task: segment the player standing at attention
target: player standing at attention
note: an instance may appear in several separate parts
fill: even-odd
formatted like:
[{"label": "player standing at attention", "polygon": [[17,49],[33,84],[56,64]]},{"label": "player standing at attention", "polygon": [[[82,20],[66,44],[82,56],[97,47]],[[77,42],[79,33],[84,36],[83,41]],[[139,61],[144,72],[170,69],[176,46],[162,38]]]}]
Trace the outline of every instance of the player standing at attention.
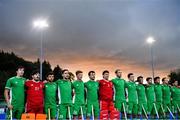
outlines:
[{"label": "player standing at attention", "polygon": [[128,108],[128,112],[127,110],[128,116],[129,119],[132,115],[133,118],[135,118],[137,117],[137,113],[138,105],[137,107],[138,103],[138,100],[136,87],[136,83],[134,81],[134,77],[133,73],[129,73],[127,77],[128,77],[129,81],[129,82],[126,83],[125,86],[127,89],[127,98],[128,104],[127,102]]},{"label": "player standing at attention", "polygon": [[175,113],[178,117],[179,120],[180,116],[179,118],[180,112],[180,88],[178,86],[178,82],[176,79],[173,83],[173,87],[171,87],[171,91],[172,103],[172,109],[173,113]]},{"label": "player standing at attention", "polygon": [[156,109],[154,108],[155,104],[155,98],[154,85],[152,83],[152,79],[153,78],[150,77],[146,78],[147,83],[146,87],[146,91],[147,103],[148,111],[147,109],[149,117],[155,115],[153,113],[153,109]]},{"label": "player standing at attention", "polygon": [[63,120],[67,119],[68,117],[69,119],[72,118],[72,113],[71,115],[72,107],[72,85],[69,79],[69,71],[68,69],[64,69],[62,72],[63,79],[60,79],[56,81],[56,82],[58,86],[58,90],[59,106],[59,114],[58,119]]},{"label": "player standing at attention", "polygon": [[[77,81],[76,79],[73,83],[74,94],[73,99],[74,106],[73,104],[73,111],[74,119],[76,119],[78,117],[82,119],[84,119],[85,116],[83,115],[86,115],[85,106],[85,93],[84,84],[82,79],[83,75],[83,72],[79,70],[77,71],[76,72]],[[82,116],[79,116],[80,115]]]},{"label": "player standing at attention", "polygon": [[[96,120],[97,119],[99,114],[99,104],[98,97],[99,83],[95,81],[95,73],[94,71],[90,71],[88,74],[88,75],[90,79],[89,81],[85,83],[85,87],[87,91],[86,97],[87,99],[87,117],[89,120],[91,116],[94,115],[93,118],[94,116]],[[92,114],[93,113],[95,114]]]},{"label": "player standing at attention", "polygon": [[26,102],[27,102],[26,105],[26,112],[29,113],[42,114],[44,110],[43,108],[44,104],[43,99],[44,101],[44,93],[43,95],[44,84],[41,80],[40,82],[40,76],[39,71],[35,70],[37,71],[33,71],[31,75],[32,79],[33,80],[27,80],[25,84],[27,97]]},{"label": "player standing at attention", "polygon": [[53,83],[54,79],[54,75],[53,72],[49,72],[46,77],[47,82],[45,83],[44,92],[44,97],[45,95],[44,100],[45,105],[44,108],[45,112],[49,119],[55,120],[56,116],[57,107],[56,106],[56,97],[57,89],[57,85],[54,81]]},{"label": "player standing at attention", "polygon": [[[156,106],[155,113],[157,111],[159,115],[162,113],[163,113],[164,109],[162,105],[162,96],[163,98],[162,89],[162,85],[160,83],[160,77],[155,77],[154,80],[154,85],[155,83],[154,87],[155,95],[156,103],[155,101]],[[164,116],[158,116],[162,118]]]},{"label": "player standing at attention", "polygon": [[116,110],[117,108],[121,113],[122,115],[123,113],[123,118],[126,114],[126,105],[125,90],[125,85],[126,81],[122,78],[122,71],[119,69],[118,68],[115,72],[116,78],[112,79],[112,82],[114,86],[114,97]]},{"label": "player standing at attention", "polygon": [[163,100],[163,104],[162,102],[164,110],[164,111],[166,115],[166,116],[164,117],[169,118],[169,114],[167,113],[169,113],[168,109],[171,110],[171,95],[170,86],[168,84],[169,81],[168,78],[167,79],[166,77],[162,79],[162,83],[163,83],[162,87],[162,91],[163,97],[162,96]]},{"label": "player standing at attention", "polygon": [[[23,112],[24,112],[25,98],[25,92],[24,85],[26,80],[27,79],[23,78],[24,72],[24,67],[20,66],[19,66],[16,71],[16,76],[14,77],[12,77],[7,80],[4,92],[5,99],[7,104],[8,110],[7,114],[8,113],[11,117],[16,119],[20,119]],[[8,116],[7,120],[9,118]]]},{"label": "player standing at attention", "polygon": [[138,102],[138,116],[140,119],[140,116],[143,116],[143,118],[147,118],[148,117],[147,114],[147,100],[146,96],[145,87],[143,84],[143,78],[144,77],[140,76],[137,78],[137,82],[140,84],[138,84],[136,90],[137,88]]},{"label": "player standing at attention", "polygon": [[101,80],[99,80],[99,92],[100,108],[100,119],[119,119],[119,112],[117,111],[116,110],[114,106],[113,99],[114,92],[113,89],[113,84],[109,79],[109,71],[105,70],[104,72],[103,70],[102,76],[103,74],[103,79]]}]

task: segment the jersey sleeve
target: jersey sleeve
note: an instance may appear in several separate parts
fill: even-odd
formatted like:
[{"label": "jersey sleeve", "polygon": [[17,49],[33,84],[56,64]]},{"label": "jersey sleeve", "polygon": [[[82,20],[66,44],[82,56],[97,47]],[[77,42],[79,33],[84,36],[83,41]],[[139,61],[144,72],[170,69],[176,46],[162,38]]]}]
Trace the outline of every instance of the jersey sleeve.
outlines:
[{"label": "jersey sleeve", "polygon": [[97,82],[98,89],[99,91],[99,82]]},{"label": "jersey sleeve", "polygon": [[72,82],[72,88],[74,88],[76,83],[76,81]]},{"label": "jersey sleeve", "polygon": [[59,80],[57,80],[54,82],[58,85]]},{"label": "jersey sleeve", "polygon": [[128,84],[128,82],[124,81],[124,87],[127,88]]},{"label": "jersey sleeve", "polygon": [[30,86],[30,80],[28,80],[25,82],[25,86],[26,88]]},{"label": "jersey sleeve", "polygon": [[42,88],[45,88],[45,85],[42,81],[41,85],[42,83]]},{"label": "jersey sleeve", "polygon": [[87,86],[87,82],[85,82],[84,85],[85,89]]},{"label": "jersey sleeve", "polygon": [[113,79],[111,81],[114,85],[115,80]]},{"label": "jersey sleeve", "polygon": [[102,80],[101,80],[96,81],[99,83],[99,86],[102,82]]},{"label": "jersey sleeve", "polygon": [[12,85],[11,83],[11,79],[8,79],[5,86],[6,89],[11,89]]}]

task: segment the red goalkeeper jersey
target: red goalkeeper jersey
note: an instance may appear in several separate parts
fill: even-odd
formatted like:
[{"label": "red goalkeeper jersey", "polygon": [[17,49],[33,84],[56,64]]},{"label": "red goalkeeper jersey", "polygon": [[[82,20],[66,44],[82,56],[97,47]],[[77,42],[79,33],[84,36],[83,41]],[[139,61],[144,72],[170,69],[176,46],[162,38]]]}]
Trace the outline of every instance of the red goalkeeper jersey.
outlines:
[{"label": "red goalkeeper jersey", "polygon": [[27,105],[34,106],[36,106],[43,105],[43,101],[44,97],[43,93],[44,83],[40,81],[37,82],[32,80],[28,80],[28,82],[27,80],[25,84],[26,88],[27,100]]},{"label": "red goalkeeper jersey", "polygon": [[102,79],[103,80],[99,80],[99,93],[100,97],[99,95],[100,100],[111,100],[109,101],[113,100],[113,93],[114,95],[113,87],[113,83],[110,81]]}]

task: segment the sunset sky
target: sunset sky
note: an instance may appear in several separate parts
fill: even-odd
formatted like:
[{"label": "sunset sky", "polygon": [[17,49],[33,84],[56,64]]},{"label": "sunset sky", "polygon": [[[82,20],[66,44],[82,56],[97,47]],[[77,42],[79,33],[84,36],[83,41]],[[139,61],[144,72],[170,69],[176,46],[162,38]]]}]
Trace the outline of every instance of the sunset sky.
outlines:
[{"label": "sunset sky", "polygon": [[67,68],[71,71],[81,70],[84,71],[85,77],[84,79],[87,80],[87,72],[94,69],[97,73],[97,79],[100,79],[102,71],[106,69],[111,71],[110,78],[114,78],[114,70],[118,68],[122,69],[124,78],[126,78],[128,72],[133,72],[135,76],[142,75],[146,77],[151,75],[150,46],[146,43],[147,36],[153,36],[156,41],[153,46],[154,52],[155,75],[166,76],[170,71],[180,67],[180,0],[142,0],[144,1],[136,0],[37,0],[0,0],[0,49],[10,52],[13,52],[24,59],[34,61],[39,57],[40,43],[40,32],[32,27],[32,21],[38,18],[45,18],[49,23],[49,28],[44,31],[43,49],[44,53],[44,58],[50,62],[53,68],[58,64],[63,68]]}]

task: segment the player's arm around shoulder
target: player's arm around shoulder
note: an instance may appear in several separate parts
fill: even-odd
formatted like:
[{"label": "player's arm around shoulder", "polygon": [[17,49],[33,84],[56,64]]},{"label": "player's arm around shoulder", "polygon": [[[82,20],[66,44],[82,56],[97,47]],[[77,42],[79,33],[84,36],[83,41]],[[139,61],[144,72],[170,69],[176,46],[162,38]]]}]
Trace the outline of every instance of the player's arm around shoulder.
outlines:
[{"label": "player's arm around shoulder", "polygon": [[113,84],[115,83],[115,79],[114,78],[110,80]]},{"label": "player's arm around shoulder", "polygon": [[99,90],[99,82],[97,80],[96,83]]},{"label": "player's arm around shoulder", "polygon": [[124,80],[124,87],[127,88],[128,86],[129,81],[128,83],[128,81]]},{"label": "player's arm around shoulder", "polygon": [[87,88],[88,82],[89,81],[85,82],[84,83],[84,87]]},{"label": "player's arm around shoulder", "polygon": [[30,86],[31,80],[27,79],[25,82],[25,86],[26,88]]}]

